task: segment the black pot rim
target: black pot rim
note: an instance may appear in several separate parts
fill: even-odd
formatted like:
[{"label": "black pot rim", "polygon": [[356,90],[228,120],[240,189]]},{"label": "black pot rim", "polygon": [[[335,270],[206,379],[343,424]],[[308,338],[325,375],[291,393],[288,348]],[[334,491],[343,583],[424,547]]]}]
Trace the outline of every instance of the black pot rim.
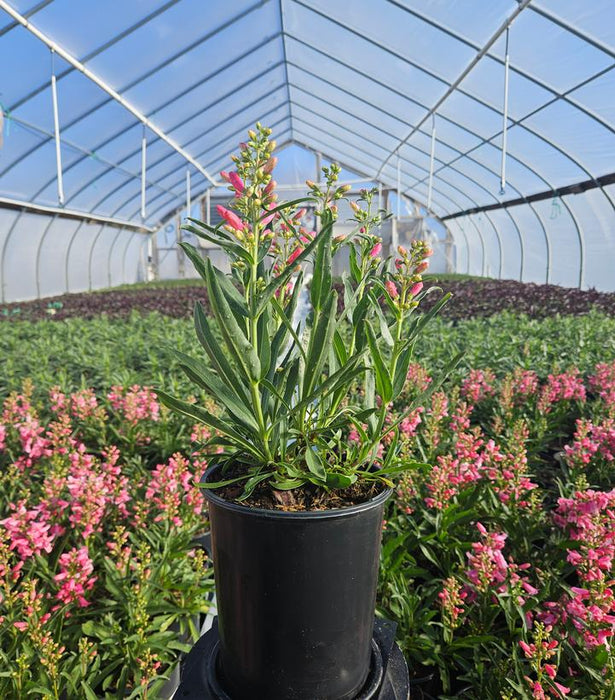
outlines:
[{"label": "black pot rim", "polygon": [[[365,502],[342,508],[338,508],[319,511],[291,511],[267,509],[248,506],[226,500],[216,494],[214,490],[203,487],[203,491],[206,500],[222,508],[241,513],[249,513],[265,519],[320,520],[345,517],[363,512],[378,506],[388,500],[394,490],[388,486],[379,494]],[[206,483],[211,474],[215,473],[220,467],[216,466],[207,469],[201,483]]]}]

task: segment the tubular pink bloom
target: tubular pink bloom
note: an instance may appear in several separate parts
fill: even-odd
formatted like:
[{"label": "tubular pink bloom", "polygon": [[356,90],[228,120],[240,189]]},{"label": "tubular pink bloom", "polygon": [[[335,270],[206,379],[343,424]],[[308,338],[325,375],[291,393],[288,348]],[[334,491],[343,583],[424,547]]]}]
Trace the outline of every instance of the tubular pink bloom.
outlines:
[{"label": "tubular pink bloom", "polygon": [[239,194],[243,193],[244,189],[244,185],[243,181],[237,172],[233,171],[228,174],[230,184],[234,187],[235,191]]},{"label": "tubular pink bloom", "polygon": [[420,274],[426,270],[429,266],[429,262],[426,260],[417,265],[414,271],[418,274]]},{"label": "tubular pink bloom", "polygon": [[278,161],[278,158],[274,156],[271,156],[263,168],[264,172],[268,174],[272,172],[272,171],[275,167]]},{"label": "tubular pink bloom", "polygon": [[267,226],[275,217],[275,212],[274,214],[270,214],[264,217],[260,222],[263,227]]},{"label": "tubular pink bloom", "polygon": [[522,581],[522,586],[527,593],[531,595],[536,595],[538,592],[538,590],[526,581]]},{"label": "tubular pink bloom", "polygon": [[382,245],[380,241],[373,246],[373,247],[369,253],[369,257],[374,258],[379,255],[382,249]]},{"label": "tubular pink bloom", "polygon": [[230,183],[230,178],[229,173],[225,171],[221,171],[220,174],[221,178]]},{"label": "tubular pink bloom", "polygon": [[477,528],[482,535],[486,535],[487,533],[487,531],[483,524],[479,522],[477,522],[476,525]]},{"label": "tubular pink bloom", "polygon": [[557,676],[556,675],[557,672],[555,667],[551,664],[544,664],[544,669],[547,674],[549,678],[553,679]]},{"label": "tubular pink bloom", "polygon": [[570,692],[570,688],[567,687],[555,681],[554,680],[554,685],[560,693],[564,696],[568,695]]},{"label": "tubular pink bloom", "polygon": [[524,641],[522,640],[518,642],[520,646],[524,652],[526,656],[526,657],[531,658],[532,654],[533,656],[533,651],[531,647]]},{"label": "tubular pink bloom", "polygon": [[305,215],[307,210],[304,208],[302,208],[296,211],[292,218],[294,220],[298,220],[302,219]]},{"label": "tubular pink bloom", "polygon": [[418,282],[414,284],[410,290],[410,294],[411,296],[415,296],[422,290],[423,286],[424,286],[422,282]]},{"label": "tubular pink bloom", "polygon": [[231,227],[236,230],[241,231],[245,228],[244,222],[233,212],[227,209],[221,205],[217,205],[216,208],[218,213],[227,223]]},{"label": "tubular pink bloom", "polygon": [[392,280],[388,280],[385,284],[385,287],[391,298],[394,299],[398,298],[399,294],[398,290],[395,284]]},{"label": "tubular pink bloom", "polygon": [[297,247],[290,255],[287,261],[288,265],[292,264],[300,255],[303,251],[303,247]]}]

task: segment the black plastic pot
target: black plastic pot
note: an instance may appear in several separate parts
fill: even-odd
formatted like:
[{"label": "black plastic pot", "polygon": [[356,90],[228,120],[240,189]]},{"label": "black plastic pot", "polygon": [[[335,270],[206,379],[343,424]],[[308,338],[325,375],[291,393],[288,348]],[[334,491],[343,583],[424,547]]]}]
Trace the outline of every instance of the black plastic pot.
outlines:
[{"label": "black plastic pot", "polygon": [[386,490],[371,501],[344,509],[316,512],[289,512],[251,508],[225,501],[213,491],[206,491],[209,506],[220,635],[219,673],[221,682],[232,700],[350,700],[360,692],[369,674],[383,511],[391,490]]}]

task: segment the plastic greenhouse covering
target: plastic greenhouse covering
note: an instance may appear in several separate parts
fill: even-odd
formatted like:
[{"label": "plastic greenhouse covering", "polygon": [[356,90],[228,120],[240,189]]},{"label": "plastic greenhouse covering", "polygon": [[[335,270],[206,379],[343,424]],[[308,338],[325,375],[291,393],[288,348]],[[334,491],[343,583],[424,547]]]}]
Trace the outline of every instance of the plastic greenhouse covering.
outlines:
[{"label": "plastic greenhouse covering", "polygon": [[352,186],[375,185],[396,217],[393,237],[409,222],[419,220],[418,232],[447,247],[441,263],[450,271],[615,291],[615,3],[611,0],[352,0],[171,0],[83,2],[76,0],[0,0],[0,39],[2,139],[0,150],[0,277],[3,302],[111,286],[141,279],[190,275],[177,251],[178,225],[185,215],[212,217],[212,204],[226,196],[217,173],[231,166],[230,155],[256,120],[272,127],[281,152],[278,180],[292,185],[315,176],[317,165],[335,160]]}]

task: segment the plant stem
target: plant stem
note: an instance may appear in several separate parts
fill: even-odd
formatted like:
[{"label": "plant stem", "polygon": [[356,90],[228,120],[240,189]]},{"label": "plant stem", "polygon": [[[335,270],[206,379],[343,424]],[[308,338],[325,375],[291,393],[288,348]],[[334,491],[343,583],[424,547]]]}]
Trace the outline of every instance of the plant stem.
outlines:
[{"label": "plant stem", "polygon": [[[258,217],[256,212],[253,212],[252,220],[253,246],[249,287],[247,295],[249,299],[248,308],[250,309],[249,330],[249,340],[258,355],[258,317],[254,314],[253,309],[256,308],[255,299],[257,293],[258,271],[258,251],[259,247],[258,228]],[[262,407],[261,397],[259,385],[259,381],[252,381],[250,384],[250,390],[256,414],[256,418],[259,426],[259,432],[267,462],[273,461],[267,436],[267,429]]]}]

